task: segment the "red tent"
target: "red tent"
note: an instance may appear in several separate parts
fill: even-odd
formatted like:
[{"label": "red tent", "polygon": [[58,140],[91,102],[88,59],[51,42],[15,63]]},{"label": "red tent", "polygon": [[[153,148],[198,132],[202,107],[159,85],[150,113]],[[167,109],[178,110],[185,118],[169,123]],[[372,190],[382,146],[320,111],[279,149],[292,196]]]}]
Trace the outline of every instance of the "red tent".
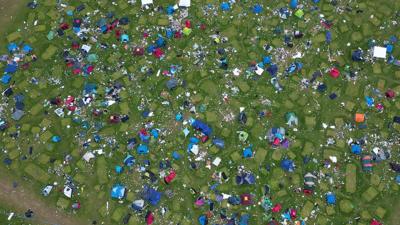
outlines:
[{"label": "red tent", "polygon": [[336,68],[332,68],[330,71],[330,76],[334,78],[338,78],[340,75],[340,71]]}]

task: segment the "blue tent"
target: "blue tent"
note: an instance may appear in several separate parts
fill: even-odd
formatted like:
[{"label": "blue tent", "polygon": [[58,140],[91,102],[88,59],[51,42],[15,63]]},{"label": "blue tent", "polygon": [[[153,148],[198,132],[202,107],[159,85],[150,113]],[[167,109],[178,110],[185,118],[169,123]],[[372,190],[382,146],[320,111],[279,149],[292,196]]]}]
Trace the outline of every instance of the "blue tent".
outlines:
[{"label": "blue tent", "polygon": [[328,194],[327,192],[326,198],[327,204],[332,205],[336,203],[336,197],[334,193],[330,192]]},{"label": "blue tent", "polygon": [[291,0],[290,3],[290,7],[293,9],[297,8],[298,4],[298,0]]},{"label": "blue tent", "polygon": [[156,129],[152,129],[150,133],[151,133],[151,134],[156,140],[159,136],[159,131]]},{"label": "blue tent", "polygon": [[148,146],[144,144],[140,144],[137,149],[137,153],[140,154],[148,154],[149,150]]},{"label": "blue tent", "polygon": [[245,214],[241,216],[239,223],[239,225],[248,225],[248,222],[250,218],[250,215],[249,214]]},{"label": "blue tent", "polygon": [[251,158],[253,155],[252,148],[250,147],[246,147],[243,152],[243,157],[246,158]]},{"label": "blue tent", "polygon": [[220,7],[222,11],[226,11],[230,10],[230,4],[227,2],[222,2],[220,5]]},{"label": "blue tent", "polygon": [[4,74],[1,79],[1,82],[4,84],[8,84],[11,80],[11,76],[8,74]]},{"label": "blue tent", "polygon": [[259,4],[255,4],[257,5],[254,5],[252,11],[254,12],[252,13],[258,14],[262,12],[263,10],[262,6]]},{"label": "blue tent", "polygon": [[363,55],[363,51],[359,49],[352,52],[352,60],[355,61],[362,61],[364,60]]},{"label": "blue tent", "polygon": [[166,31],[166,37],[168,38],[172,38],[173,36],[173,30],[169,28],[167,28]]},{"label": "blue tent", "polygon": [[208,136],[210,136],[212,132],[212,129],[207,125],[201,121],[199,120],[194,120],[193,124],[192,122],[192,127],[193,127],[198,130],[199,130],[203,133]]},{"label": "blue tent", "polygon": [[85,83],[84,92],[87,94],[96,93],[97,85],[93,83],[87,83],[86,85]]},{"label": "blue tent", "polygon": [[199,139],[195,137],[191,137],[189,140],[189,142],[195,144],[197,144],[201,141]]},{"label": "blue tent", "polygon": [[156,41],[157,47],[164,47],[166,44],[164,38],[161,36],[160,35]]},{"label": "blue tent", "polygon": [[116,199],[120,199],[124,198],[125,194],[125,191],[126,189],[123,185],[117,184],[113,186],[111,192],[111,197]]},{"label": "blue tent", "polygon": [[122,34],[121,37],[121,41],[124,42],[129,42],[129,36],[126,34]]},{"label": "blue tent", "polygon": [[17,93],[14,97],[14,100],[17,102],[23,102],[24,100],[24,95],[20,93],[18,95]]},{"label": "blue tent", "polygon": [[213,139],[213,143],[217,148],[222,149],[223,149],[225,145],[224,140],[218,138],[214,138],[216,139]]},{"label": "blue tent", "polygon": [[130,167],[134,165],[135,161],[134,157],[130,155],[129,155],[124,159],[124,163],[125,165]]},{"label": "blue tent", "polygon": [[269,56],[264,56],[263,58],[263,62],[264,64],[268,64],[271,63],[271,57]]},{"label": "blue tent", "polygon": [[137,211],[141,211],[144,207],[144,200],[140,199],[141,200],[136,200],[132,203],[131,207],[133,207],[131,208]]},{"label": "blue tent", "polygon": [[352,143],[351,148],[352,153],[357,154],[355,155],[360,155],[362,150],[361,146],[357,144],[353,144]]},{"label": "blue tent", "polygon": [[275,77],[278,71],[278,66],[276,64],[272,64],[267,68],[267,72],[269,72],[269,74],[273,77]]},{"label": "blue tent", "polygon": [[5,73],[15,73],[17,70],[17,66],[18,68],[17,64],[8,64],[5,69]]},{"label": "blue tent", "polygon": [[181,156],[178,152],[174,151],[172,154],[172,156],[175,160],[179,160],[181,157]]},{"label": "blue tent", "polygon": [[199,215],[198,221],[200,225],[207,225],[208,224],[208,220],[206,216],[205,215],[201,215],[200,217]]},{"label": "blue tent", "polygon": [[255,182],[255,176],[251,173],[244,173],[246,174],[238,175],[236,177],[236,182],[238,185],[247,184],[254,184]]},{"label": "blue tent", "polygon": [[56,135],[51,138],[52,142],[57,143],[61,141],[61,137]]},{"label": "blue tent", "polygon": [[368,107],[373,107],[374,103],[374,99],[372,97],[368,96],[366,96],[365,99],[366,103]]},{"label": "blue tent", "polygon": [[22,49],[24,49],[22,50],[26,53],[30,53],[33,49],[30,45],[26,44],[25,44]]},{"label": "blue tent", "polygon": [[170,90],[171,90],[175,89],[178,85],[178,80],[174,78],[171,79],[166,82],[166,87]]},{"label": "blue tent", "polygon": [[121,174],[123,171],[123,167],[122,167],[118,165],[116,167],[115,165],[115,170],[117,174]]},{"label": "blue tent", "polygon": [[152,205],[155,206],[160,202],[161,198],[161,193],[157,191],[153,188],[146,186],[145,185],[142,195],[142,197]]},{"label": "blue tent", "polygon": [[169,5],[166,10],[166,12],[168,15],[172,15],[175,11],[174,7],[171,5]]},{"label": "blue tent", "polygon": [[281,168],[286,171],[291,172],[293,172],[295,168],[294,162],[292,160],[288,159],[285,159],[281,161]]},{"label": "blue tent", "polygon": [[8,48],[9,53],[10,52],[13,52],[17,50],[18,48],[18,46],[14,43],[10,43],[7,48]]}]

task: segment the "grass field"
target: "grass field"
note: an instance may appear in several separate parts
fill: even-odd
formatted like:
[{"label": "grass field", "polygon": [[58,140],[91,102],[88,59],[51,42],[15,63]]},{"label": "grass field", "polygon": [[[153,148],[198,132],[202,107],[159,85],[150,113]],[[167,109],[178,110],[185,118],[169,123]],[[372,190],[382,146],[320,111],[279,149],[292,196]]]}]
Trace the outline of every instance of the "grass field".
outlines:
[{"label": "grass field", "polygon": [[[137,3],[133,6],[122,0],[117,0],[115,5],[105,1],[73,1],[65,8],[58,9],[55,1],[42,1],[37,9],[27,9],[25,1],[14,1],[6,8],[1,8],[1,30],[0,53],[6,54],[8,42],[30,43],[39,59],[26,70],[18,70],[12,79],[16,82],[15,93],[23,93],[26,115],[19,121],[10,120],[10,112],[15,100],[3,98],[2,102],[9,102],[6,113],[0,115],[10,121],[10,127],[1,134],[1,159],[9,158],[13,163],[3,169],[18,179],[26,177],[35,200],[52,209],[60,209],[72,218],[89,223],[94,220],[101,224],[121,224],[124,216],[132,212],[129,224],[144,224],[145,211],[153,211],[156,225],[165,222],[188,224],[210,211],[208,206],[196,207],[193,202],[200,196],[216,204],[208,222],[221,222],[217,215],[225,210],[227,216],[251,214],[249,224],[265,224],[270,217],[281,218],[279,214],[264,211],[257,203],[249,207],[229,205],[226,200],[218,202],[216,197],[222,193],[233,195],[254,194],[256,203],[262,198],[265,184],[270,187],[272,204],[281,203],[284,209],[292,208],[298,211],[298,221],[307,218],[307,224],[369,224],[372,218],[394,225],[398,209],[391,206],[399,196],[399,186],[394,180],[396,173],[389,169],[388,162],[399,162],[399,128],[388,129],[388,124],[400,110],[398,97],[392,100],[375,93],[373,88],[384,94],[388,88],[400,93],[400,73],[397,67],[382,60],[355,62],[351,60],[352,51],[358,48],[368,50],[373,38],[380,47],[393,36],[398,36],[398,27],[390,21],[396,21],[396,10],[400,5],[398,1],[338,1],[337,5],[322,0],[313,11],[311,0],[304,4],[305,16],[300,19],[292,15],[286,20],[280,18],[276,12],[280,7],[288,7],[287,2],[273,1],[263,4],[263,12],[259,15],[250,12],[256,1],[241,1],[232,5],[229,11],[223,12],[220,8],[221,1],[193,1],[187,19],[191,20],[193,30],[188,37],[166,39],[165,58],[160,61],[150,54],[140,57],[132,56],[132,49],[137,46],[146,48],[160,36],[166,37],[166,27],[172,27],[165,12],[167,6],[176,1],[162,1],[163,10],[142,10]],[[119,18],[126,16],[130,19],[129,25],[119,25],[118,29],[128,34],[131,40],[126,46],[116,39],[114,33],[102,34],[96,31],[89,32],[89,36],[97,38],[86,42],[98,56],[94,72],[87,76],[73,75],[61,56],[67,48],[73,57],[82,57],[80,52],[71,50],[71,41],[67,37],[82,43],[70,28],[61,36],[56,36],[61,20],[71,25],[74,17],[83,18],[86,13],[91,13],[89,27],[96,30],[96,23],[111,11]],[[212,140],[199,144],[201,159],[186,151],[190,136],[200,135],[189,126],[175,120],[176,113],[182,113],[185,120],[194,117],[208,123],[214,132],[210,139],[221,138],[225,144],[223,150],[212,144]],[[98,86],[92,105],[79,107],[80,113],[59,118],[45,101],[60,96],[64,101],[70,94],[81,100],[86,85],[93,83]],[[359,156],[351,154],[348,140],[369,137],[363,154],[371,154],[374,147],[385,147],[391,151],[392,159],[376,163],[371,173],[364,172]],[[128,139],[138,136],[138,131],[151,123],[161,132],[158,139],[151,137],[149,144],[150,154],[140,155],[127,148]],[[151,185],[164,194],[158,206],[146,205],[144,212],[136,213],[128,206],[139,198],[144,184]],[[284,91],[276,92],[266,71],[259,77],[251,68],[253,62],[259,63],[268,54],[279,67],[278,77]],[[264,137],[272,127],[284,127],[291,146],[287,149],[273,148]],[[308,172],[318,173],[318,184],[314,195],[307,197],[296,191],[303,188],[303,176]],[[239,166],[258,176],[254,185],[236,185],[235,180]],[[107,107],[103,105],[111,84],[116,82],[123,86],[118,95],[122,101]],[[127,194],[121,202],[110,198],[110,190],[117,182],[127,186]],[[182,66],[174,75],[179,82],[177,89],[167,90],[166,83],[170,78],[162,74],[171,70],[171,65]],[[71,200],[62,194],[62,185],[70,179],[78,187]],[[291,37],[294,30],[301,30],[305,35],[299,39],[293,38],[293,49],[284,44],[284,30]],[[364,101],[365,96],[371,96],[385,107],[382,113],[367,107]],[[109,124],[108,117],[114,114],[128,114],[130,119],[127,123]],[[293,111],[300,121],[295,130],[286,124],[285,114]],[[166,185],[160,176],[173,168],[178,174],[172,184]],[[280,166],[282,159],[291,159],[297,167],[292,173],[284,171]],[[366,128],[362,129],[353,120],[356,112],[367,114]],[[47,198],[39,194],[43,187],[54,182],[60,184]],[[306,89],[301,85],[304,78],[310,80],[316,70],[324,74]],[[304,67],[286,77],[283,71],[295,62],[301,62]],[[100,149],[106,153],[87,162],[81,157],[88,151],[94,152]],[[338,199],[336,205],[327,205],[324,195],[333,191]],[[242,150],[252,144],[255,157],[248,159],[242,157]],[[132,169],[122,164],[128,153],[137,159]],[[245,108],[247,123],[239,123],[237,118],[241,107]],[[67,16],[67,10],[75,10],[83,2],[87,7],[73,16]],[[335,66],[342,74],[335,80],[327,74]],[[215,174],[224,171],[230,179],[226,182],[215,179]],[[199,64],[194,54],[204,48],[205,59]],[[245,142],[238,140],[238,131],[246,131],[250,135]],[[357,71],[357,79],[353,81],[345,76],[348,70]],[[216,34],[227,38],[226,42],[218,42],[209,36]],[[205,167],[218,157],[223,160],[219,166]],[[93,109],[108,110],[98,118],[92,114]],[[321,24],[322,18],[334,24],[326,30]],[[218,61],[222,58],[227,59],[228,69],[224,70]],[[153,184],[148,177],[149,170],[159,178]],[[393,58],[399,57],[398,43],[394,43]],[[82,208],[76,211],[70,207],[75,202],[81,202]],[[329,45],[325,40],[328,29],[333,37]],[[317,91],[317,83],[326,85],[326,91]],[[50,140],[55,135],[61,136],[61,142],[55,143]],[[114,169],[117,164],[125,168],[120,175]],[[173,150],[182,156],[179,161],[172,158]],[[46,38],[50,30],[55,32],[53,41]],[[159,163],[171,162],[171,168],[162,168]],[[177,19],[183,10],[179,8],[171,18]],[[242,71],[238,77],[231,74],[236,67]],[[291,57],[300,51],[304,56],[295,60]],[[262,48],[269,43],[274,49],[269,52]],[[8,211],[15,206],[1,206],[0,210]],[[23,218],[18,218],[10,224],[24,223]],[[182,132],[186,127],[191,132],[187,138]],[[102,49],[98,43],[108,43],[108,49]],[[191,169],[190,162],[196,162],[198,169]],[[337,164],[328,160],[333,156],[338,158]],[[144,117],[145,112],[152,112],[154,117]],[[329,96],[334,92],[338,97],[332,101]],[[101,136],[101,141],[94,141],[95,135]],[[38,84],[33,84],[31,77],[37,78]],[[335,144],[327,144],[327,139],[333,139]],[[0,214],[0,222],[5,221],[5,216]],[[177,22],[183,27],[186,19]],[[312,45],[306,48],[306,41],[311,41]],[[213,184],[219,185],[215,190],[210,189]],[[196,109],[196,113],[189,112],[192,106]],[[335,128],[323,128],[325,123]],[[29,147],[33,147],[33,154],[28,153]],[[19,138],[12,137],[18,131]],[[170,199],[166,193],[174,193]],[[203,31],[200,24],[206,25]]]}]

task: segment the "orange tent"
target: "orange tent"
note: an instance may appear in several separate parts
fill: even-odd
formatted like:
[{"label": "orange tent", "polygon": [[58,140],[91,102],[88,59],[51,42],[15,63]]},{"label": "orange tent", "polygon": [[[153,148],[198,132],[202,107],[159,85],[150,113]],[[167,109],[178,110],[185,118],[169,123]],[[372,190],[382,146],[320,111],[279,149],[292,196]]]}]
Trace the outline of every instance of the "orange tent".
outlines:
[{"label": "orange tent", "polygon": [[361,113],[356,113],[355,117],[355,121],[358,123],[361,123],[365,121],[365,115]]}]

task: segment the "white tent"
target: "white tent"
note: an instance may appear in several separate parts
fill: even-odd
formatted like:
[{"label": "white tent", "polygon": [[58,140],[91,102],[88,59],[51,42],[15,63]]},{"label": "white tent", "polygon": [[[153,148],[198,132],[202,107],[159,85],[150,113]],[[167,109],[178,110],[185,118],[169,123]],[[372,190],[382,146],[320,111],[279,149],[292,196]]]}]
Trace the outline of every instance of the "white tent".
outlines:
[{"label": "white tent", "polygon": [[149,4],[153,4],[153,0],[141,0],[142,4],[142,6],[148,5]]},{"label": "white tent", "polygon": [[69,186],[65,186],[63,192],[66,197],[71,198],[72,196],[72,190]]},{"label": "white tent", "polygon": [[374,46],[373,51],[373,57],[377,58],[381,58],[385,59],[386,57],[387,49],[384,47]]},{"label": "white tent", "polygon": [[190,7],[191,3],[191,0],[180,0],[179,2],[179,6],[182,7]]}]

